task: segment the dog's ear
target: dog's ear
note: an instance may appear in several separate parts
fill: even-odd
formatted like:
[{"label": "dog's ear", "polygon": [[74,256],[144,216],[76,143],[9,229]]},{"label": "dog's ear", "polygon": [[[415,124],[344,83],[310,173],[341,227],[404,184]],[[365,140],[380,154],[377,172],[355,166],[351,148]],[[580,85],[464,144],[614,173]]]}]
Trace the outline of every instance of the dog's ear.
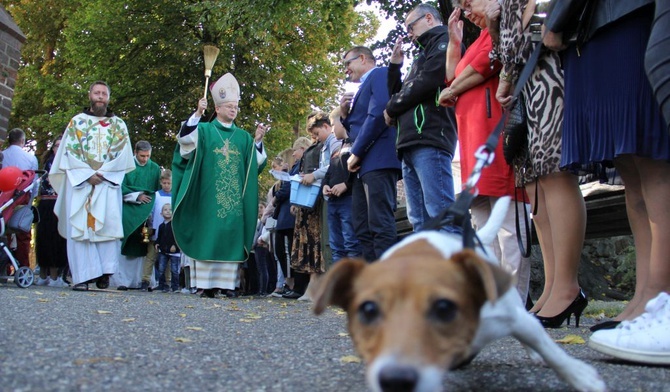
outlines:
[{"label": "dog's ear", "polygon": [[323,277],[319,279],[313,297],[313,310],[316,315],[321,314],[328,305],[335,305],[346,310],[347,307],[352,297],[352,286],[355,279],[367,265],[366,261],[359,259],[350,259],[346,258],[338,261]]},{"label": "dog's ear", "polygon": [[474,273],[481,279],[486,295],[488,301],[495,303],[498,298],[506,293],[512,285],[513,277],[501,268],[488,262],[471,250],[464,250],[452,256],[452,260]]}]

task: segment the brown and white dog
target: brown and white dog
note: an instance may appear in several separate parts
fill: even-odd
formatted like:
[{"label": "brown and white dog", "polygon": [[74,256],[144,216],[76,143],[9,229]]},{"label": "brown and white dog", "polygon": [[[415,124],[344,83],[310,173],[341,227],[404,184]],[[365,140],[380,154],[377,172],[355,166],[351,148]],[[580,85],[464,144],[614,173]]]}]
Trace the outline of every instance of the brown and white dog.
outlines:
[{"label": "brown and white dog", "polygon": [[[461,236],[439,232],[421,232],[407,238],[387,251],[379,262],[368,264],[361,260],[349,259],[341,260],[320,280],[314,293],[314,312],[319,315],[330,305],[335,305],[347,311],[349,333],[357,350],[367,364],[366,377],[369,387],[374,391],[397,391],[432,392],[442,390],[443,372],[470,360],[487,344],[501,337],[513,336],[523,344],[534,361],[547,363],[570,385],[580,391],[606,391],[606,386],[593,367],[566,354],[549,336],[538,321],[526,311],[510,276],[499,267],[491,249],[463,250]],[[491,244],[509,205],[509,198],[501,198],[495,206],[487,223],[477,234],[483,244]]]}]

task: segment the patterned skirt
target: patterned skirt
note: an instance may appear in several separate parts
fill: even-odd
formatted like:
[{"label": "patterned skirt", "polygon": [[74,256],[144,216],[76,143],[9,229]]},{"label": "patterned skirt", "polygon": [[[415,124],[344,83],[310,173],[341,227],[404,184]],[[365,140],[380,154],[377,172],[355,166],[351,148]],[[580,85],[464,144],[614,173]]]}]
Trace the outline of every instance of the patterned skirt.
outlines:
[{"label": "patterned skirt", "polygon": [[540,56],[535,70],[529,79],[523,91],[526,104],[526,111],[529,130],[528,139],[528,156],[518,158],[514,165],[516,186],[521,187],[526,183],[533,182],[539,177],[560,171],[561,149],[561,140],[563,121],[563,74],[558,54],[554,52],[549,52]]},{"label": "patterned skirt", "polygon": [[291,257],[291,267],[299,272],[306,273],[324,273],[326,269],[325,263],[321,253],[321,234],[320,213],[322,200],[319,199],[312,210],[302,208],[298,208],[295,219],[296,225],[295,224]]}]

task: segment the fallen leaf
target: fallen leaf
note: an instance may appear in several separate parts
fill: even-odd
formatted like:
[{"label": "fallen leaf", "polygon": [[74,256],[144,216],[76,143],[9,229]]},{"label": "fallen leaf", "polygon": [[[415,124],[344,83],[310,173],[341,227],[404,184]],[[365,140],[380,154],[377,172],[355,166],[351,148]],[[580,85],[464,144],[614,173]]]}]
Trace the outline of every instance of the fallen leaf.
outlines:
[{"label": "fallen leaf", "polygon": [[563,338],[564,339],[556,340],[557,343],[564,344],[585,344],[585,340],[580,336],[576,335],[568,335]]},{"label": "fallen leaf", "polygon": [[97,313],[100,314],[112,314],[112,312],[110,311],[101,310],[97,310]]},{"label": "fallen leaf", "polygon": [[182,313],[178,314],[180,317],[185,318],[187,315],[185,313]]},{"label": "fallen leaf", "polygon": [[153,305],[158,303],[155,301],[147,301],[149,302],[147,303]]},{"label": "fallen leaf", "polygon": [[204,329],[200,327],[186,327],[186,330],[201,331]]},{"label": "fallen leaf", "polygon": [[43,292],[37,291],[35,291],[34,294],[39,295],[43,295]]},{"label": "fallen leaf", "polygon": [[245,316],[250,319],[261,319],[262,317],[260,315],[252,313],[248,313],[250,314],[246,314]]},{"label": "fallen leaf", "polygon": [[28,297],[26,296],[16,296],[16,298],[21,299],[28,299]]},{"label": "fallen leaf", "polygon": [[335,312],[336,314],[341,315],[345,315],[346,313],[345,311],[338,309],[336,309]]},{"label": "fallen leaf", "polygon": [[339,335],[337,336],[342,337],[348,337],[349,335],[348,333],[342,332],[337,334]]},{"label": "fallen leaf", "polygon": [[194,308],[194,306],[192,305],[186,305],[185,308]]},{"label": "fallen leaf", "polygon": [[44,303],[49,302],[49,300],[45,298],[40,298],[39,297],[38,302],[40,302]]},{"label": "fallen leaf", "polygon": [[193,341],[191,340],[186,338],[178,337],[174,339],[176,340],[174,341],[182,343],[188,343]]},{"label": "fallen leaf", "polygon": [[135,321],[135,318],[125,318],[127,319],[122,319],[123,322],[131,322]]},{"label": "fallen leaf", "polygon": [[361,361],[361,359],[359,357],[351,355],[347,356],[345,356],[340,358],[340,362],[343,363],[360,363]]}]

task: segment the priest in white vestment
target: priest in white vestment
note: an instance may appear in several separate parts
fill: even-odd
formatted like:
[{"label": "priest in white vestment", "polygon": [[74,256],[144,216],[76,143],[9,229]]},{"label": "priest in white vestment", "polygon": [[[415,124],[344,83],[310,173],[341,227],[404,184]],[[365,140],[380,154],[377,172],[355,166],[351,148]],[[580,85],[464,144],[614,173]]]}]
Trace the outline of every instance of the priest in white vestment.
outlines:
[{"label": "priest in white vestment", "polygon": [[135,169],[132,149],[125,122],[107,109],[111,91],[105,82],[98,81],[92,84],[89,90],[90,107],[71,119],[62,138],[61,144],[49,174],[49,180],[58,194],[54,211],[59,219],[58,228],[60,235],[66,238],[69,263],[75,290],[88,290],[88,283],[95,281],[98,288],[108,288],[109,277],[118,270],[121,241],[123,237],[121,184],[126,173]]}]

